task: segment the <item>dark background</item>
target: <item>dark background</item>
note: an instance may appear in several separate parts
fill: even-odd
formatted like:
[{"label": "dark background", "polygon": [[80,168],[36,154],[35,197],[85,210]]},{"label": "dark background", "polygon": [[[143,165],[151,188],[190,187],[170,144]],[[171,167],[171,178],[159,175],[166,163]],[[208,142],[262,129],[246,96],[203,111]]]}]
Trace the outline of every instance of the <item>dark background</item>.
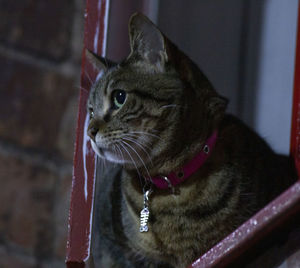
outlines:
[{"label": "dark background", "polygon": [[78,0],[22,0],[14,1],[0,0],[0,184],[0,268],[64,267],[69,202],[72,173],[72,165],[79,87],[81,51],[83,41],[84,1]]},{"label": "dark background", "polygon": [[[0,268],[64,267],[68,213],[72,174],[72,163],[80,83],[80,63],[83,41],[84,13],[85,0],[20,0],[16,1],[0,0],[0,201]],[[288,153],[292,88],[293,84],[294,56],[297,7],[298,0],[163,0],[111,0],[108,36],[108,57],[114,60],[120,60],[128,54],[128,36],[127,29],[128,19],[132,13],[138,10],[148,15],[163,31],[172,40],[198,64],[207,75],[219,92],[230,99],[229,111],[240,117],[267,139],[277,151]]]}]

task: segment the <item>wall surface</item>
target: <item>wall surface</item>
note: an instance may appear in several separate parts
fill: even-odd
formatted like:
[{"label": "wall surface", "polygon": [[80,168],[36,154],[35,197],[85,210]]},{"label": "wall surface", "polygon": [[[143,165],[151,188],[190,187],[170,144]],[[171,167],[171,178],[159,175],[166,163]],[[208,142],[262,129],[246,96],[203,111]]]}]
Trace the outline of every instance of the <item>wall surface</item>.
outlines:
[{"label": "wall surface", "polygon": [[175,42],[185,53],[193,59],[209,78],[219,93],[229,98],[230,101],[228,111],[235,114],[265,138],[277,152],[288,154],[289,150],[291,107],[293,84],[298,0],[285,1],[279,0],[254,0],[248,1],[232,0],[224,1],[212,0],[192,1],[166,0],[159,3],[158,23],[161,28],[171,40]]},{"label": "wall surface", "polygon": [[[298,0],[290,0],[288,1],[276,0],[265,1],[263,12],[263,22],[261,26],[261,36],[259,45],[260,49],[260,56],[257,65],[256,95],[255,112],[253,116],[253,126],[262,136],[266,138],[274,149],[279,152],[289,154],[290,136],[293,86],[294,78],[296,37],[298,8]],[[252,21],[255,17],[255,10],[252,10]]]},{"label": "wall surface", "polygon": [[158,24],[166,35],[197,64],[208,77],[220,94],[224,95],[230,99],[229,112],[238,113],[239,105],[239,82],[240,68],[241,38],[243,23],[243,15],[244,1],[237,0],[217,1],[213,0],[193,1],[177,1],[168,0],[160,2],[159,9]]},{"label": "wall surface", "polygon": [[11,1],[0,0],[0,184],[0,268],[64,267],[69,199],[71,184],[73,150],[76,122],[83,26],[83,1],[71,0],[61,1],[57,0],[49,1],[44,0],[36,1],[23,0]]}]

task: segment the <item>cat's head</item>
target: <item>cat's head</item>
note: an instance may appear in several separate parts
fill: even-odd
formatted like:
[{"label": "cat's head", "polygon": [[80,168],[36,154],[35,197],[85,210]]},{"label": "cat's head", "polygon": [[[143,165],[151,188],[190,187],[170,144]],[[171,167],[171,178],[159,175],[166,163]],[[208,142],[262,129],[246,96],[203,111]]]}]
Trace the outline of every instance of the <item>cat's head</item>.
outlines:
[{"label": "cat's head", "polygon": [[180,153],[183,147],[192,146],[196,138],[200,141],[205,139],[218,124],[224,113],[226,101],[215,92],[210,83],[194,63],[174,46],[157,28],[149,19],[140,14],[136,14],[131,17],[129,24],[129,32],[131,53],[125,60],[118,64],[114,64],[91,53],[87,53],[88,58],[95,66],[104,70],[103,76],[92,86],[87,106],[90,117],[88,133],[91,138],[92,146],[98,155],[114,162],[123,163],[129,167],[137,168],[145,166],[152,162],[158,164],[162,156],[166,159]]}]

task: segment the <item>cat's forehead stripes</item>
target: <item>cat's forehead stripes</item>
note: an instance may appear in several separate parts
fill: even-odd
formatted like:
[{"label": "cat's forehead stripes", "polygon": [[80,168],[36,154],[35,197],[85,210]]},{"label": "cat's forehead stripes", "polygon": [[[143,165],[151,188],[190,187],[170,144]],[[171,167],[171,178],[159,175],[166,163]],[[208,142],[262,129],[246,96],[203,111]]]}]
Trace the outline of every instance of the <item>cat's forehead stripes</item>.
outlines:
[{"label": "cat's forehead stripes", "polygon": [[101,112],[101,115],[105,114],[109,108],[109,104],[107,98],[104,97],[104,91],[103,89],[107,87],[109,81],[103,78],[101,79],[95,83],[95,85],[91,90],[88,105],[91,106],[96,114],[100,114]]},{"label": "cat's forehead stripes", "polygon": [[123,83],[124,85],[124,79],[122,79],[118,78],[120,79],[115,79],[110,82],[109,85],[109,89],[120,89],[120,87]]},{"label": "cat's forehead stripes", "polygon": [[104,96],[107,96],[110,92],[111,91],[110,88],[111,90],[114,86],[112,85],[115,83],[115,79],[110,78],[112,77],[107,77],[105,85],[103,86]]}]

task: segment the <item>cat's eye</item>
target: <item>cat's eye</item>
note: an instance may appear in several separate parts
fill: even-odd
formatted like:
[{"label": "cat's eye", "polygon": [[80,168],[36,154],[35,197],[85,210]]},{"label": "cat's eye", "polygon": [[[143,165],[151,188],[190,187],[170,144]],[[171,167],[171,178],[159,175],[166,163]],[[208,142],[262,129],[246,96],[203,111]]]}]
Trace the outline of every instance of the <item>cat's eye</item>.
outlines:
[{"label": "cat's eye", "polygon": [[126,97],[127,95],[125,91],[123,90],[117,89],[119,90],[114,90],[112,93],[112,108],[116,110],[117,109],[121,108],[125,102],[126,101]]}]

